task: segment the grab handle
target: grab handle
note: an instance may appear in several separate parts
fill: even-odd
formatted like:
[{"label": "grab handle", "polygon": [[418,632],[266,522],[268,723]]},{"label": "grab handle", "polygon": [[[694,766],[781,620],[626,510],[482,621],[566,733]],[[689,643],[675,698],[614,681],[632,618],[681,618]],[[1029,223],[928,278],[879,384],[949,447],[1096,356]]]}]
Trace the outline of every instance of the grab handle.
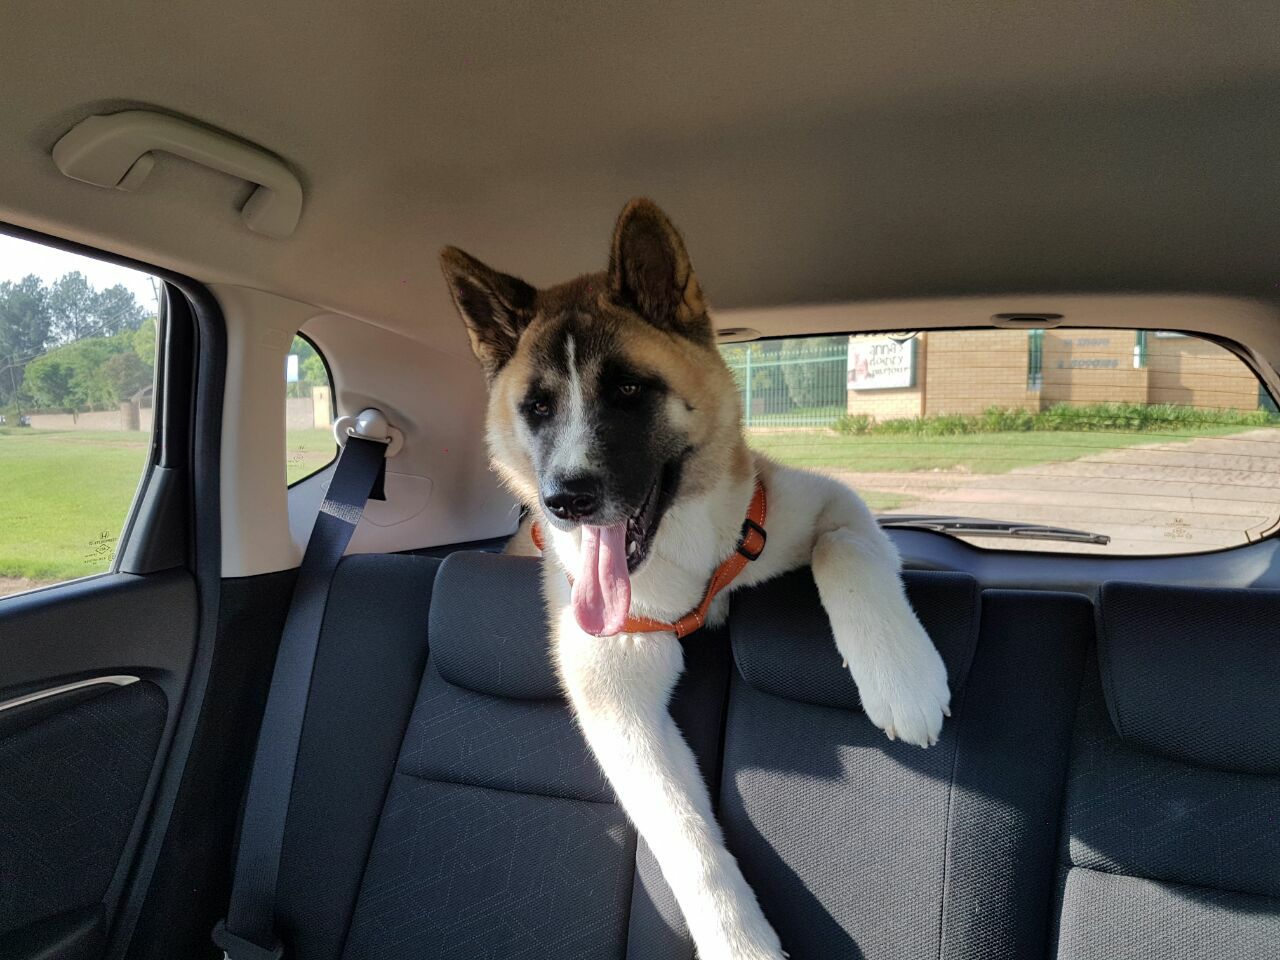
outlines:
[{"label": "grab handle", "polygon": [[142,109],[89,117],[72,127],[53,147],[53,161],[65,176],[104,187],[133,191],[143,183],[154,166],[153,150],[167,152],[258,185],[242,209],[243,220],[250,230],[280,239],[291,237],[301,216],[302,188],[297,176],[278,158],[259,147],[224,132],[204,127],[187,120]]}]

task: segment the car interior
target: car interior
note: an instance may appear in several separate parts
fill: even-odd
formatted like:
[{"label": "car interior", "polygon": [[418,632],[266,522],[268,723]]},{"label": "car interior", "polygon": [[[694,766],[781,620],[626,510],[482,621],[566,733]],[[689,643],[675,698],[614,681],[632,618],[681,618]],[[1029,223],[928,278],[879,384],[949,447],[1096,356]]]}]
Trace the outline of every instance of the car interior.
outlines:
[{"label": "car interior", "polygon": [[1280,175],[1280,6],[1255,0],[1210,4],[967,3],[619,4],[56,4],[12,0],[0,33],[0,960],[499,960],[692,960],[695,947],[667,880],[587,749],[552,663],[539,557],[522,543],[524,512],[488,464],[485,383],[439,268],[440,248],[453,244],[540,287],[605,267],[612,224],[629,197],[651,196],[681,228],[736,385],[749,443],[782,462],[831,473],[861,492],[902,555],[907,596],[946,664],[953,707],[936,747],[890,741],[865,715],[806,567],[733,595],[727,623],[682,638],[686,667],[669,707],[698,761],[727,844],[791,959],[1280,958]]}]

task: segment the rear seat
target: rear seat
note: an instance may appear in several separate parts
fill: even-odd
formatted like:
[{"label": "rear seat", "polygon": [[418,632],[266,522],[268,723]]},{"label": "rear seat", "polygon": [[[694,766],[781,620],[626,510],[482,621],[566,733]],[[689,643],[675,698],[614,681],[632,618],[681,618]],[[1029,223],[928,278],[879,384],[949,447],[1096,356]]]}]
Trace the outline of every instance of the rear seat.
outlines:
[{"label": "rear seat", "polygon": [[[548,658],[538,561],[461,552],[444,561],[412,556],[353,556],[338,568],[320,641],[282,855],[277,925],[291,957],[299,960],[397,958],[625,958],[641,948],[649,958],[690,958],[692,950],[680,925],[666,923],[675,907],[650,857],[636,851],[636,838],[574,725]],[[680,718],[705,768],[716,770],[728,655],[724,634],[710,633],[689,649],[690,671],[675,693]]]},{"label": "rear seat", "polygon": [[[1123,744],[1109,725],[1092,662],[1093,604],[1079,595],[987,590],[962,574],[908,573],[908,593],[947,662],[953,685],[953,715],[938,746],[928,751],[889,742],[867,722],[834,647],[807,570],[735,596],[728,641],[723,633],[696,634],[686,641],[687,672],[673,707],[712,785],[727,838],[793,958],[962,958],[1202,956],[1197,950],[1141,952],[1148,915],[1196,923],[1192,903],[1229,943],[1241,908],[1255,921],[1247,945],[1269,939],[1271,950],[1213,956],[1280,957],[1274,926],[1279,858],[1275,704],[1252,715],[1255,728],[1274,724],[1263,747],[1217,727],[1207,740],[1237,772],[1211,771],[1149,752],[1179,753],[1184,730],[1198,736],[1185,688],[1167,706],[1126,707]],[[444,562],[410,556],[349,558],[338,570],[325,622],[299,758],[281,872],[279,923],[292,960],[430,957],[691,960],[692,947],[661,875],[619,810],[572,723],[548,660],[537,560],[456,553]],[[1125,696],[1153,647],[1129,641],[1140,605],[1110,587],[1103,596],[1105,665]],[[1151,764],[1180,763],[1174,794],[1152,794]],[[1164,870],[1184,840],[1207,861]],[[1274,660],[1254,649],[1254,672],[1277,685]],[[1134,827],[1166,820],[1173,847],[1151,833]],[[1214,888],[1214,898],[1189,899],[1188,884]],[[1256,612],[1254,639],[1269,616]]]},{"label": "rear seat", "polygon": [[1040,957],[1046,950],[1057,824],[1079,678],[1093,628],[1091,603],[1084,596],[980,590],[968,575],[908,572],[905,577],[909,598],[949,667],[953,715],[937,745],[927,751],[887,739],[861,712],[855,686],[840,661],[810,573],[803,569],[735,599],[730,628],[738,671],[731,686],[720,813],[730,844],[792,957],[959,958]]},{"label": "rear seat", "polygon": [[1100,599],[1099,671],[1091,668],[1082,697],[1063,819],[1057,957],[1067,960],[1122,957],[1186,960],[1210,957],[1253,960],[1280,958],[1280,593],[1272,591],[1179,588],[1115,583],[1104,586]]}]

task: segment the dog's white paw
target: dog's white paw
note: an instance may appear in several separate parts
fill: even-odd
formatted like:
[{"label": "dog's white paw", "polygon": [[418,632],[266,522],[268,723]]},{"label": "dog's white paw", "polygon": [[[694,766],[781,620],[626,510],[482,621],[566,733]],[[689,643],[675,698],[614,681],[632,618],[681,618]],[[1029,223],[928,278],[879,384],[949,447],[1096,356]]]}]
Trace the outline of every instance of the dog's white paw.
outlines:
[{"label": "dog's white paw", "polygon": [[891,740],[898,739],[917,746],[928,747],[937,743],[945,717],[950,716],[950,696],[945,665],[932,642],[918,624],[914,622],[897,637],[877,640],[875,655],[854,658],[855,667],[851,669],[865,713]]}]

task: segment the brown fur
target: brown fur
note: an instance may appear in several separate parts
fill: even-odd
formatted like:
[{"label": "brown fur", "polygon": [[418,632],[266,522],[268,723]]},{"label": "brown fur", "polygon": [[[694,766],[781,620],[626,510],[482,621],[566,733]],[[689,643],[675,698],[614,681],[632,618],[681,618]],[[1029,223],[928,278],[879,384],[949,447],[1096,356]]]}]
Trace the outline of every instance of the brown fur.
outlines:
[{"label": "brown fur", "polygon": [[[741,430],[737,390],[715,344],[705,299],[679,233],[653,202],[642,198],[630,201],[619,217],[611,244],[610,269],[534,291],[521,303],[527,284],[492,270],[456,248],[446,248],[441,259],[476,352],[490,379],[488,435],[493,467],[506,485],[531,509],[538,508],[538,478],[517,426],[517,406],[533,378],[542,374],[535,362],[541,342],[558,318],[570,315],[609,325],[621,339],[623,355],[635,366],[659,374],[686,409],[688,440],[695,452],[685,463],[680,494],[693,495],[706,491],[728,470],[735,478],[749,478],[754,467]],[[468,283],[490,291],[496,319],[490,330],[477,329],[458,290]],[[657,283],[654,278],[665,270],[675,276],[675,285]]]}]

